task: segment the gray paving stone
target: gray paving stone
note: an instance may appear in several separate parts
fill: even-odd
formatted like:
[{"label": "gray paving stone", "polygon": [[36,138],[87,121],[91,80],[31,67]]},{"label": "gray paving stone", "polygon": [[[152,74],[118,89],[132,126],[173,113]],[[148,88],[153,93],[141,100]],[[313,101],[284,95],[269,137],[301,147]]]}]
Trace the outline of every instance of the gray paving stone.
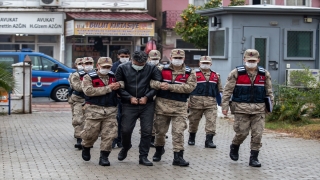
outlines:
[{"label": "gray paving stone", "polygon": [[[262,168],[253,168],[248,165],[250,151],[248,138],[240,147],[240,157],[237,162],[231,161],[228,154],[230,144],[234,135],[231,121],[220,117],[217,122],[217,134],[214,138],[214,143],[218,145],[216,149],[210,149],[204,148],[205,135],[204,130],[204,118],[201,122],[196,138],[196,146],[187,146],[188,132],[185,130],[185,159],[190,162],[190,167],[178,167],[172,165],[173,154],[172,150],[171,129],[169,129],[168,138],[165,146],[166,152],[160,162],[154,162],[154,167],[146,167],[138,164],[139,122],[133,133],[133,146],[125,160],[120,162],[116,159],[120,149],[116,147],[111,153],[109,159],[111,163],[111,167],[102,167],[98,165],[100,140],[97,141],[91,151],[92,157],[89,162],[82,161],[81,152],[73,147],[75,142],[71,120],[71,113],[66,111],[52,112],[47,111],[24,115],[0,116],[0,179],[119,179],[123,180],[140,179],[175,179],[179,180],[204,179],[245,179],[320,179],[320,145],[319,141],[294,138],[266,131],[263,138],[263,146],[259,155],[259,159],[262,164]],[[148,159],[152,159],[155,149],[151,147]]]}]

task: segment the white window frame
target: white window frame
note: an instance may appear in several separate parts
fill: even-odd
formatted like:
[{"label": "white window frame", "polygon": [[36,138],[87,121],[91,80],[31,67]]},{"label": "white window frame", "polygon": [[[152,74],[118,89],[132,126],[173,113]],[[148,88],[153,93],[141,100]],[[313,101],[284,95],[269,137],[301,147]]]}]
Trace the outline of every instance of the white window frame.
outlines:
[{"label": "white window frame", "polygon": [[[312,0],[306,0],[306,4],[305,7],[312,7]],[[284,0],[284,5],[287,6],[287,0]],[[295,0],[296,2],[297,5],[297,0]],[[297,6],[296,4],[295,6]]]},{"label": "white window frame", "polygon": [[[291,29],[285,28],[284,31],[284,60],[315,60],[316,48],[316,29]],[[312,50],[312,57],[288,57],[287,54],[288,47],[287,46],[287,39],[288,31],[306,31],[313,32],[313,42],[312,47],[313,45]]]},{"label": "white window frame", "polygon": [[[209,45],[208,46],[208,52],[209,56],[213,59],[228,59],[228,37],[229,33],[228,32],[228,28],[215,28],[217,29],[213,29],[209,31],[208,38]],[[212,32],[213,31],[224,31],[224,37],[225,35],[224,42],[224,55],[222,56],[214,56],[210,55],[211,44],[210,41],[210,32]]]},{"label": "white window frame", "polygon": [[[194,6],[195,2],[194,4],[195,0],[189,0],[189,4],[193,4]],[[206,3],[210,0],[204,0],[205,2],[203,3]],[[203,6],[203,5],[202,4],[202,6]]]},{"label": "white window frame", "polygon": [[[275,0],[270,0],[270,5],[274,5],[275,4]],[[254,5],[252,4],[253,2],[252,1],[254,0],[249,0],[249,5]],[[264,0],[260,0],[262,6],[264,4]]]}]

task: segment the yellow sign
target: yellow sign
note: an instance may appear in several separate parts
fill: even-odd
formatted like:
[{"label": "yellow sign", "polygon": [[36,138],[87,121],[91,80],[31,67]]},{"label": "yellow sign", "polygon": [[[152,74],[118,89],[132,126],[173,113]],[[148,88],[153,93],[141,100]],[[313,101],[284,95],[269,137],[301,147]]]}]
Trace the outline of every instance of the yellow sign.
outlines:
[{"label": "yellow sign", "polygon": [[99,21],[74,21],[74,34],[72,35],[93,35],[112,36],[154,36],[154,22],[119,22]]}]

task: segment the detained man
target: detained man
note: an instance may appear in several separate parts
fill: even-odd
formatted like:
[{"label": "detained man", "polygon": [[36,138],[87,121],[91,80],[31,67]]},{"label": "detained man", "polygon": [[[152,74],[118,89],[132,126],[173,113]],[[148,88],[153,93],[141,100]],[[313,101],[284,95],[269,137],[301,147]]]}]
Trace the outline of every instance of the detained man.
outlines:
[{"label": "detained man", "polygon": [[158,92],[150,87],[150,80],[161,81],[162,79],[161,74],[157,67],[147,63],[148,56],[145,52],[141,51],[135,51],[131,62],[123,64],[119,66],[116,72],[116,80],[121,84],[121,88],[119,90],[121,98],[121,102],[123,107],[122,115],[121,130],[122,143],[123,147],[118,155],[118,160],[122,161],[126,158],[129,150],[132,146],[131,141],[132,133],[136,123],[137,119],[140,118],[141,134],[140,142],[139,147],[139,164],[147,166],[153,166],[153,163],[148,160],[147,158],[149,151],[152,134],[154,110],[154,97],[156,94]]}]

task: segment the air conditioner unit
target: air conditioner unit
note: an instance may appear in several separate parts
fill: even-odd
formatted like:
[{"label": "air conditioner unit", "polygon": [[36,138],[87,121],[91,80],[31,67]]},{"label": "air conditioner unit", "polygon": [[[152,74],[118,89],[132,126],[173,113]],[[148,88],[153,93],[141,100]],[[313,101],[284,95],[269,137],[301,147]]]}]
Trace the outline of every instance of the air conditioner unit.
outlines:
[{"label": "air conditioner unit", "polygon": [[63,0],[40,0],[40,6],[47,6],[56,7],[61,5],[61,1]]},{"label": "air conditioner unit", "polygon": [[[285,80],[286,78],[286,85],[290,87],[297,87],[301,88],[304,87],[301,83],[295,80],[295,77],[291,77],[294,76],[291,74],[298,71],[302,73],[306,73],[306,70],[304,69],[286,69]],[[309,70],[316,80],[318,82],[320,82],[320,70],[318,69],[309,69]],[[311,87],[316,87],[316,85],[315,83],[314,86]],[[299,74],[296,75],[299,76]]]}]

